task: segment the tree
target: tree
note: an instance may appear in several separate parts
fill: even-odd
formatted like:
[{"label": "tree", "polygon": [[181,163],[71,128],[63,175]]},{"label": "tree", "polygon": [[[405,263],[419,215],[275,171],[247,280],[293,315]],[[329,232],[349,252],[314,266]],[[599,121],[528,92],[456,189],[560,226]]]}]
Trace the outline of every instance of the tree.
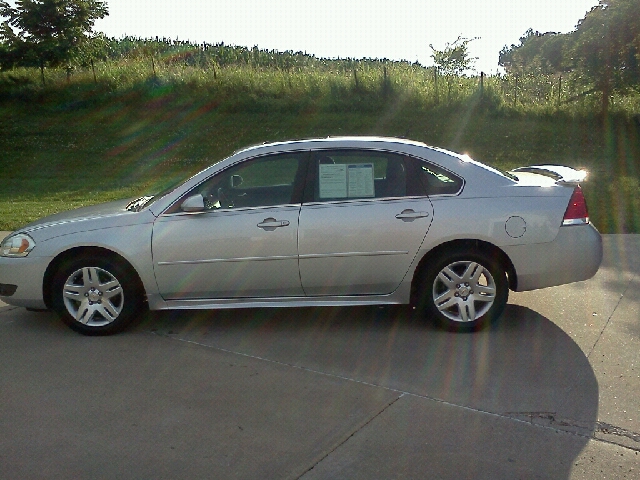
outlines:
[{"label": "tree", "polygon": [[44,67],[49,66],[58,66],[69,62],[79,47],[90,38],[95,21],[108,15],[108,9],[104,1],[96,0],[17,0],[14,8],[7,1],[0,1],[0,16],[8,18],[0,28],[0,39],[5,47],[4,51],[0,50],[0,65],[4,68],[10,68],[14,66],[39,66],[44,84]]},{"label": "tree", "polygon": [[530,29],[520,39],[520,45],[505,46],[500,53],[500,65],[504,66],[508,73],[548,74],[570,72],[574,78],[587,88],[584,93],[600,92],[602,101],[601,106],[603,114],[607,113],[611,96],[615,93],[624,93],[631,89],[640,90],[640,0],[600,0],[599,4],[586,13],[585,17],[578,22],[574,31],[566,34],[545,33],[541,34]]},{"label": "tree", "polygon": [[459,37],[452,43],[447,43],[444,50],[436,50],[431,44],[430,47],[433,52],[431,56],[439,73],[448,76],[457,76],[461,75],[466,71],[472,68],[473,64],[477,57],[469,57],[468,44],[476,38],[471,39]]},{"label": "tree", "polygon": [[554,32],[542,33],[529,29],[520,40],[520,45],[504,46],[499,55],[499,65],[504,67],[508,73],[525,74],[553,74],[565,71],[564,53],[570,43],[570,37],[565,34],[559,34]]},{"label": "tree", "polygon": [[109,53],[110,41],[104,34],[100,33],[83,42],[74,50],[72,59],[74,63],[83,67],[91,67],[95,84],[97,82],[94,61],[101,59],[106,60]]},{"label": "tree", "polygon": [[607,113],[611,95],[615,92],[623,92],[633,88],[640,89],[640,2],[636,0],[600,0],[599,5],[593,7],[579,23],[573,35],[573,45],[572,55],[575,67],[602,95],[602,112]]},{"label": "tree", "polygon": [[436,93],[436,102],[438,102],[438,93],[437,80],[438,76],[445,76],[447,80],[448,94],[448,101],[451,102],[451,92],[455,77],[462,75],[467,71],[471,69],[477,57],[469,57],[468,44],[475,39],[464,38],[460,36],[452,43],[447,43],[444,50],[436,50],[431,43],[430,46],[433,52],[431,56],[435,63]]}]

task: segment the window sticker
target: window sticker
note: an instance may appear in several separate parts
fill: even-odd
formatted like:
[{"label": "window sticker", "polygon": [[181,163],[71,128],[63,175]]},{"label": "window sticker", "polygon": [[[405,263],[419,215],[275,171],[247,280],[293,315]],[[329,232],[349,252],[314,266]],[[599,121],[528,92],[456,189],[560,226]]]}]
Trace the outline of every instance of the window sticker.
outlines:
[{"label": "window sticker", "polygon": [[319,194],[320,198],[347,198],[347,165],[341,164],[319,164]]},{"label": "window sticker", "polygon": [[371,162],[367,164],[319,164],[319,195],[320,199],[334,198],[350,198],[371,197],[375,197],[374,176],[374,166]]},{"label": "window sticker", "polygon": [[348,198],[359,197],[374,197],[374,169],[373,164],[350,164],[348,167],[348,172],[347,176],[348,180]]}]

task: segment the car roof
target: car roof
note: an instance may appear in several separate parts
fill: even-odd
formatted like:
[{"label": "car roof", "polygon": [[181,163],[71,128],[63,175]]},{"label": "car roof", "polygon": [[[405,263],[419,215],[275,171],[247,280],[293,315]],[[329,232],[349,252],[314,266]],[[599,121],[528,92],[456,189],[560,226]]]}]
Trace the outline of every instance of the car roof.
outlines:
[{"label": "car roof", "polygon": [[470,178],[479,183],[481,189],[494,185],[512,184],[513,180],[507,177],[501,172],[481,162],[476,161],[467,155],[428,145],[422,142],[402,138],[373,136],[339,136],[296,140],[261,144],[242,149],[238,151],[223,161],[226,165],[227,161],[234,163],[258,154],[264,154],[302,150],[357,148],[388,150],[413,156],[432,162],[461,176],[468,182]]},{"label": "car roof", "polygon": [[301,148],[321,148],[325,146],[336,147],[341,146],[362,147],[366,144],[392,144],[410,146],[417,146],[440,150],[420,142],[401,138],[391,137],[369,136],[328,136],[330,137],[302,139],[267,143],[258,144],[244,148],[234,152],[234,155],[247,152],[252,152],[258,149],[265,149],[276,148],[280,150],[293,150]]}]

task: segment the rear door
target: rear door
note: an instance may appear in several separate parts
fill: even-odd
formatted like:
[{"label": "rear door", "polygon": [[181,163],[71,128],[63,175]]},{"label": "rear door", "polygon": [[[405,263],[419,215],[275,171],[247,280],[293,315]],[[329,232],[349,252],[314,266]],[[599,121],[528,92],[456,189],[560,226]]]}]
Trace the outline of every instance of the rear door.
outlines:
[{"label": "rear door", "polygon": [[411,186],[410,162],[416,161],[393,153],[353,149],[314,152],[309,169],[310,174],[300,215],[298,242],[300,273],[303,288],[307,296],[386,294],[393,292],[399,285],[409,268],[429,228],[434,213],[428,197],[417,192]]}]

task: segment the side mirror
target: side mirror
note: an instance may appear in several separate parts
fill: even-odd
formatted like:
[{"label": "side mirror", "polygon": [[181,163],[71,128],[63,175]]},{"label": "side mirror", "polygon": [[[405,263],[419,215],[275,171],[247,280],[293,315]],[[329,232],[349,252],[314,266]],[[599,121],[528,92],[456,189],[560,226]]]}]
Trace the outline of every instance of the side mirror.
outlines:
[{"label": "side mirror", "polygon": [[239,187],[243,182],[243,180],[242,176],[235,174],[236,175],[232,175],[230,179],[230,186],[233,188]]},{"label": "side mirror", "polygon": [[205,210],[204,199],[201,194],[197,194],[189,197],[181,204],[181,210],[185,212],[199,212]]}]

